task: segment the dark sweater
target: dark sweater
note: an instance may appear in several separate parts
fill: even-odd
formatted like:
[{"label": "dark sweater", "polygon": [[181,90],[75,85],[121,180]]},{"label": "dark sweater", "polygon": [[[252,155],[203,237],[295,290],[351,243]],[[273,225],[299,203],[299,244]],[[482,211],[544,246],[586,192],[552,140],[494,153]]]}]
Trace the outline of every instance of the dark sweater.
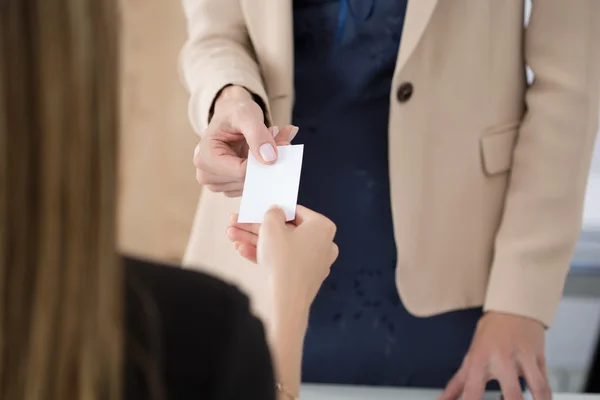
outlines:
[{"label": "dark sweater", "polygon": [[248,299],[235,288],[215,278],[193,271],[130,259],[126,259],[126,325],[127,329],[125,399],[136,399],[257,399],[266,400],[275,398],[273,370],[262,323],[250,313]]}]

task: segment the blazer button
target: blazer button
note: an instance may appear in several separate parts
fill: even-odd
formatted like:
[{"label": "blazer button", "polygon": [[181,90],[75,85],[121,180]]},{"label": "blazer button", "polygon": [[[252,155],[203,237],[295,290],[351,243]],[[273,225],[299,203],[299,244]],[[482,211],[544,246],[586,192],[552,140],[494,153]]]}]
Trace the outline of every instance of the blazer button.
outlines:
[{"label": "blazer button", "polygon": [[413,92],[413,86],[410,82],[405,82],[400,85],[397,90],[397,100],[401,103],[407,102],[412,96]]}]

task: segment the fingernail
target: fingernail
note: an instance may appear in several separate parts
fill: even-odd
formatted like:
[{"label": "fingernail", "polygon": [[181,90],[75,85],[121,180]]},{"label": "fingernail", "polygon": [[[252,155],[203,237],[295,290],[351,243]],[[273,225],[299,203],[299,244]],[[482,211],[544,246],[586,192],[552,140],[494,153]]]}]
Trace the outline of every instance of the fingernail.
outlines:
[{"label": "fingernail", "polygon": [[276,126],[274,126],[270,128],[271,130],[272,136],[275,137],[277,136],[279,132],[279,128]]},{"label": "fingernail", "polygon": [[261,156],[265,162],[271,162],[275,161],[276,157],[276,154],[274,149],[272,145],[268,143],[264,143],[266,144],[261,145],[259,149],[259,152]]},{"label": "fingernail", "polygon": [[295,126],[294,126],[291,131],[290,136],[290,142],[294,139],[297,134],[299,130],[299,127]]},{"label": "fingernail", "polygon": [[241,245],[241,242],[238,241],[234,243],[234,249],[237,250],[238,250]]},{"label": "fingernail", "polygon": [[199,145],[197,145],[194,150],[194,156],[195,158],[198,153],[199,151]]}]

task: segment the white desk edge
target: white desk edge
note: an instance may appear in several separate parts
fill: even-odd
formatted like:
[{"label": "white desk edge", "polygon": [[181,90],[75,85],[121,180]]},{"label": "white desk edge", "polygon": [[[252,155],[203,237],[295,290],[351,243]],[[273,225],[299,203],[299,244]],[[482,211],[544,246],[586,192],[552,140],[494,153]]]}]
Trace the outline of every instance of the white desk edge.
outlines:
[{"label": "white desk edge", "polygon": [[[396,388],[383,388],[354,386],[334,385],[324,385],[304,384],[301,390],[300,400],[407,400],[436,400],[442,392],[439,390]],[[572,394],[564,394],[554,393],[553,400],[600,400],[600,395]],[[498,393],[487,393],[482,400],[500,400],[500,394]],[[529,400],[533,398],[528,393],[524,399]]]}]

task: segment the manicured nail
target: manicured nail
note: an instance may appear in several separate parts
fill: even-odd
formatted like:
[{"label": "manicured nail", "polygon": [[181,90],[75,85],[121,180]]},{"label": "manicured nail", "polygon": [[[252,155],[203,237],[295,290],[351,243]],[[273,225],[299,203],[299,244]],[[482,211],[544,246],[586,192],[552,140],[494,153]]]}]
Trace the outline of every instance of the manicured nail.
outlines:
[{"label": "manicured nail", "polygon": [[274,149],[272,145],[268,143],[264,143],[266,144],[261,145],[259,149],[259,152],[261,156],[265,162],[271,162],[275,161],[276,157],[276,154]]},{"label": "manicured nail", "polygon": [[294,139],[297,134],[299,130],[299,127],[295,126],[294,126],[291,131],[290,136],[290,142]]},{"label": "manicured nail", "polygon": [[277,136],[279,132],[279,128],[276,126],[274,126],[270,128],[271,130],[272,136],[275,137]]},{"label": "manicured nail", "polygon": [[240,247],[242,243],[238,241],[237,240],[234,244],[234,246],[235,250],[239,250]]}]

